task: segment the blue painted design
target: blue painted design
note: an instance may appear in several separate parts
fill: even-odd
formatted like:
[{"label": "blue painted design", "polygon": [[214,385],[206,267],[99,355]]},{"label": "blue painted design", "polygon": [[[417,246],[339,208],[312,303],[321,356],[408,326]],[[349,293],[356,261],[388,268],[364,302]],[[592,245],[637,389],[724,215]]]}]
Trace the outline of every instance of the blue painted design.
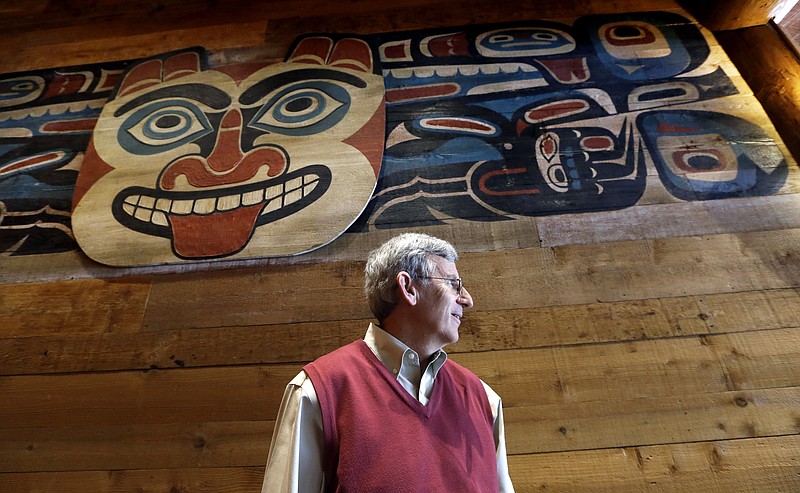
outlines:
[{"label": "blue painted design", "polygon": [[411,170],[418,170],[438,167],[465,162],[475,162],[487,160],[497,160],[502,159],[502,154],[494,147],[479,139],[470,137],[456,137],[451,140],[447,140],[431,151],[409,156],[399,156],[387,149],[382,168],[382,177]]},{"label": "blue painted design", "polygon": [[698,66],[708,57],[709,49],[698,28],[680,15],[663,12],[603,15],[585,17],[576,22],[576,29],[587,30],[597,57],[607,71],[620,79],[635,81],[655,80],[674,77],[687,72]]},{"label": "blue painted design", "polygon": [[136,110],[121,124],[117,135],[120,146],[127,151],[139,155],[153,155],[175,148],[198,139],[213,132],[211,124],[204,111],[193,103],[179,99],[167,99],[154,102]]},{"label": "blue painted design", "polygon": [[249,123],[250,127],[277,134],[297,136],[312,135],[326,130],[339,123],[350,110],[351,102],[351,96],[345,88],[330,82],[322,81],[304,81],[285,88],[266,102]]},{"label": "blue painted design", "polygon": [[[772,140],[760,127],[740,118],[725,114],[695,110],[650,112],[640,115],[637,122],[664,185],[674,196],[687,200],[702,200],[770,194],[775,192],[785,181],[788,171],[786,160]],[[681,142],[692,142],[691,146],[675,146]]]},{"label": "blue painted design", "polygon": [[[711,50],[698,26],[680,15],[667,12],[644,12],[618,15],[595,15],[578,18],[572,26],[542,21],[395,33],[374,36],[373,44],[404,41],[412,58],[382,61],[388,93],[387,134],[395,139],[386,150],[378,189],[358,227],[398,227],[447,221],[450,217],[484,221],[505,219],[507,214],[532,216],[620,209],[634,205],[643,196],[650,159],[668,192],[685,200],[700,200],[773,193],[785,183],[788,167],[776,145],[757,127],[734,116],[692,109],[700,104],[739,93],[722,68],[705,66]],[[484,136],[473,134],[468,141],[457,128],[426,128],[418,122],[428,117],[467,118],[488,122],[499,131]],[[701,138],[712,142],[714,134],[724,148],[680,154],[683,165],[690,173],[678,169],[675,160],[659,142],[685,147]],[[416,88],[424,99],[404,101],[405,91],[393,102],[391,89]],[[663,133],[663,124],[670,125],[674,118],[697,130]],[[726,158],[737,166],[722,174],[715,167]],[[498,71],[496,67],[526,67],[526,72]],[[488,82],[498,83],[485,92],[470,91]]]},{"label": "blue painted design", "polygon": [[102,103],[113,89],[106,82],[112,74],[121,72],[128,62],[113,62],[102,64],[60,68],[0,76],[0,205],[3,209],[3,215],[0,219],[0,253],[16,256],[54,253],[74,250],[78,247],[71,235],[70,209],[73,191],[78,171],[69,165],[86,149],[90,138],[93,121],[100,114]]},{"label": "blue painted design", "polygon": [[550,25],[541,25],[537,26],[507,27],[491,31],[478,35],[475,42],[478,53],[483,56],[490,58],[521,57],[530,57],[562,54],[572,52],[576,46],[575,39],[562,26]]}]

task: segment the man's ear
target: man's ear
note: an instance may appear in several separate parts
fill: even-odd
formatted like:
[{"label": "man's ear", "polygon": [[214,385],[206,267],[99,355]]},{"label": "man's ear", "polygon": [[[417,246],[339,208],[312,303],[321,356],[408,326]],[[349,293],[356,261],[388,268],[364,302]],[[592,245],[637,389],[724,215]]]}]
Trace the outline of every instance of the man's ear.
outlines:
[{"label": "man's ear", "polygon": [[406,271],[401,271],[397,276],[397,282],[399,295],[398,302],[404,302],[411,306],[415,306],[419,298],[419,293],[417,287],[412,284],[413,279]]}]

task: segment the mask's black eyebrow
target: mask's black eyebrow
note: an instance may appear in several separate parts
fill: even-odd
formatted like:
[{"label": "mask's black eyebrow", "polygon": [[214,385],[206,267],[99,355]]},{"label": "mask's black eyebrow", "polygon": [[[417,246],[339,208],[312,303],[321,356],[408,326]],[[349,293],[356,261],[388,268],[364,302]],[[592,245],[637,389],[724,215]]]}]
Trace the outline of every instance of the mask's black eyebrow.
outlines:
[{"label": "mask's black eyebrow", "polygon": [[260,81],[245,91],[239,99],[239,102],[244,105],[248,105],[253,104],[260,100],[266,94],[289,83],[305,80],[333,80],[346,83],[359,88],[365,88],[367,84],[364,80],[356,76],[346,73],[334,70],[319,68],[312,69],[300,69],[288,72],[284,72]]},{"label": "mask's black eyebrow", "polygon": [[113,115],[117,117],[129,111],[146,103],[157,100],[176,97],[198,101],[216,110],[220,110],[229,106],[231,102],[231,97],[223,91],[215,87],[203,84],[193,83],[167,87],[149,92],[133,99],[118,109]]}]

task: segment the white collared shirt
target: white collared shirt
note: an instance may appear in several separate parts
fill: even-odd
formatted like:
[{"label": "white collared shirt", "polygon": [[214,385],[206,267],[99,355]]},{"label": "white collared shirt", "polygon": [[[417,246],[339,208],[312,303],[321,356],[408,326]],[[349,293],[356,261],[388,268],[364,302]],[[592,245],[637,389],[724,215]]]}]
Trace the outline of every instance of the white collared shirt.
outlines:
[{"label": "white collared shirt", "polygon": [[[287,386],[276,422],[267,463],[262,493],[320,493],[324,491],[325,481],[322,465],[324,449],[321,411],[313,384],[305,372],[301,371]],[[427,367],[422,371],[418,354],[402,342],[376,325],[371,323],[363,340],[389,371],[393,373],[406,391],[424,405],[428,403],[437,375],[448,357],[442,349],[435,353]],[[496,449],[499,489],[500,493],[514,493],[514,488],[508,473],[502,405],[501,399],[486,383],[482,382],[490,404],[494,421],[494,438]]]}]

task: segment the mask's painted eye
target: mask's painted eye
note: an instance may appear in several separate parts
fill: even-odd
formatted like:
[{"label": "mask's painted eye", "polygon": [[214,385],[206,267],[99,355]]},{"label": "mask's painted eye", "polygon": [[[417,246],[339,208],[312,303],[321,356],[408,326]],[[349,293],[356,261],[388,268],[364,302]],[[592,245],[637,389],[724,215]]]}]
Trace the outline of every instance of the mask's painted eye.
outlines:
[{"label": "mask's painted eye", "polygon": [[143,155],[159,153],[192,141],[211,132],[212,128],[205,114],[198,108],[183,101],[171,101],[167,102],[159,102],[144,107],[130,115],[120,127],[118,137],[123,148],[133,153]]},{"label": "mask's painted eye", "polygon": [[313,81],[294,85],[282,90],[267,101],[251,120],[248,126],[261,130],[273,133],[295,136],[305,136],[315,134],[331,128],[342,119],[349,109],[351,99],[349,94],[344,88],[328,82],[320,81]]}]

